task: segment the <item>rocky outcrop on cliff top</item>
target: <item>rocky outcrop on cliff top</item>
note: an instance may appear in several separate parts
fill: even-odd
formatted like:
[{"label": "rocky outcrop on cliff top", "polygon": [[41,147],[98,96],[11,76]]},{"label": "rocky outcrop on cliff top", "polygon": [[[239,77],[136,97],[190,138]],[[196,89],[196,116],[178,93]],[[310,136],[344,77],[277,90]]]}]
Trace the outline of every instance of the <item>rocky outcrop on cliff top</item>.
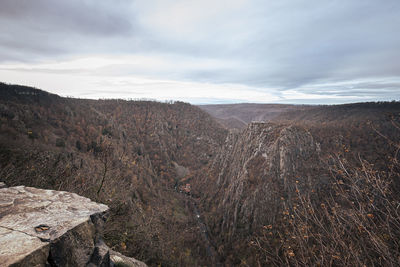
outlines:
[{"label": "rocky outcrop on cliff top", "polygon": [[[0,189],[0,266],[114,266],[109,255],[114,253],[101,241],[103,225],[107,217],[108,209],[106,205],[93,202],[91,200],[72,193],[52,190],[46,190],[22,186],[13,187]],[[146,266],[144,263],[137,261],[135,266]]]}]

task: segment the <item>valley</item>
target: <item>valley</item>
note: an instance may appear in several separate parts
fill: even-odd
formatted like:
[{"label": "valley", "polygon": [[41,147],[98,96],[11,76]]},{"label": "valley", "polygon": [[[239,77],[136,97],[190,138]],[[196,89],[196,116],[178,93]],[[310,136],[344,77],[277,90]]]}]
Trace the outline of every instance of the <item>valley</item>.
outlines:
[{"label": "valley", "polygon": [[129,101],[119,99],[109,100],[91,100],[60,97],[35,88],[0,83],[0,181],[10,186],[21,185],[73,192],[109,206],[111,211],[104,232],[105,241],[110,248],[154,266],[338,266],[377,265],[396,266],[400,261],[400,228],[398,211],[400,186],[399,180],[400,102],[361,103],[331,106],[262,105],[252,104],[196,106],[181,102]]}]

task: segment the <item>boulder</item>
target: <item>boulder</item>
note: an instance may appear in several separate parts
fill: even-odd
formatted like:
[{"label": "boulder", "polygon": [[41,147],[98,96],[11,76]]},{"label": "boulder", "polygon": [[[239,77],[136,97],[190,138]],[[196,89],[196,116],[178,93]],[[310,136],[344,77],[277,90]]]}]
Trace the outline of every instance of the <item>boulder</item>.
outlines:
[{"label": "boulder", "polygon": [[109,248],[101,241],[104,222],[107,217],[109,208],[105,205],[97,203],[73,193],[50,190],[46,190],[23,186],[0,188],[0,266],[111,266]]}]

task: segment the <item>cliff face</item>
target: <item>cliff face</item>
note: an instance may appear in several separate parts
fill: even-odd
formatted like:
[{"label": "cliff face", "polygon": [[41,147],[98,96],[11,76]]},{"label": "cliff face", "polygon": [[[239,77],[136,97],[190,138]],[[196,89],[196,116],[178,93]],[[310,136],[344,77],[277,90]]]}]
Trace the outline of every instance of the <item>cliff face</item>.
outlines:
[{"label": "cliff face", "polygon": [[[86,198],[67,192],[39,189],[22,186],[13,187],[0,189],[0,266],[112,266],[113,262],[110,259],[110,254],[115,257],[114,253],[102,242],[102,234],[104,223],[108,215],[109,208],[105,205],[93,202]],[[147,266],[138,261],[136,266]]]},{"label": "cliff face", "polygon": [[214,161],[210,173],[199,185],[199,190],[207,192],[202,186],[206,185],[209,189],[203,200],[203,207],[207,215],[209,228],[210,228],[221,253],[231,248],[225,246],[243,240],[264,225],[274,224],[282,207],[282,199],[293,198],[296,188],[296,180],[300,179],[311,183],[312,175],[319,164],[318,155],[318,147],[310,133],[302,127],[290,125],[280,125],[269,123],[251,123],[241,134],[231,133],[227,138],[224,146]]}]

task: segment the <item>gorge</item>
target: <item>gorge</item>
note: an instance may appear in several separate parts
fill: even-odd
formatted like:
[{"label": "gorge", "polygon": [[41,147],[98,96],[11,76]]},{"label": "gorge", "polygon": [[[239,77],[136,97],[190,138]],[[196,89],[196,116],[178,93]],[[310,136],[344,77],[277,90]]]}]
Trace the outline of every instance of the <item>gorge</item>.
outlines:
[{"label": "gorge", "polygon": [[400,262],[399,246],[400,226],[398,213],[399,187],[400,102],[361,103],[331,106],[256,106],[255,116],[230,124],[217,122],[228,118],[214,118],[199,107],[181,102],[127,101],[119,99],[109,100],[91,100],[60,97],[35,88],[0,83],[0,180],[12,188],[23,186],[72,192],[108,206],[110,210],[103,229],[104,241],[109,248],[153,266],[269,266],[292,265],[302,266],[317,265],[381,265],[394,266]]}]

